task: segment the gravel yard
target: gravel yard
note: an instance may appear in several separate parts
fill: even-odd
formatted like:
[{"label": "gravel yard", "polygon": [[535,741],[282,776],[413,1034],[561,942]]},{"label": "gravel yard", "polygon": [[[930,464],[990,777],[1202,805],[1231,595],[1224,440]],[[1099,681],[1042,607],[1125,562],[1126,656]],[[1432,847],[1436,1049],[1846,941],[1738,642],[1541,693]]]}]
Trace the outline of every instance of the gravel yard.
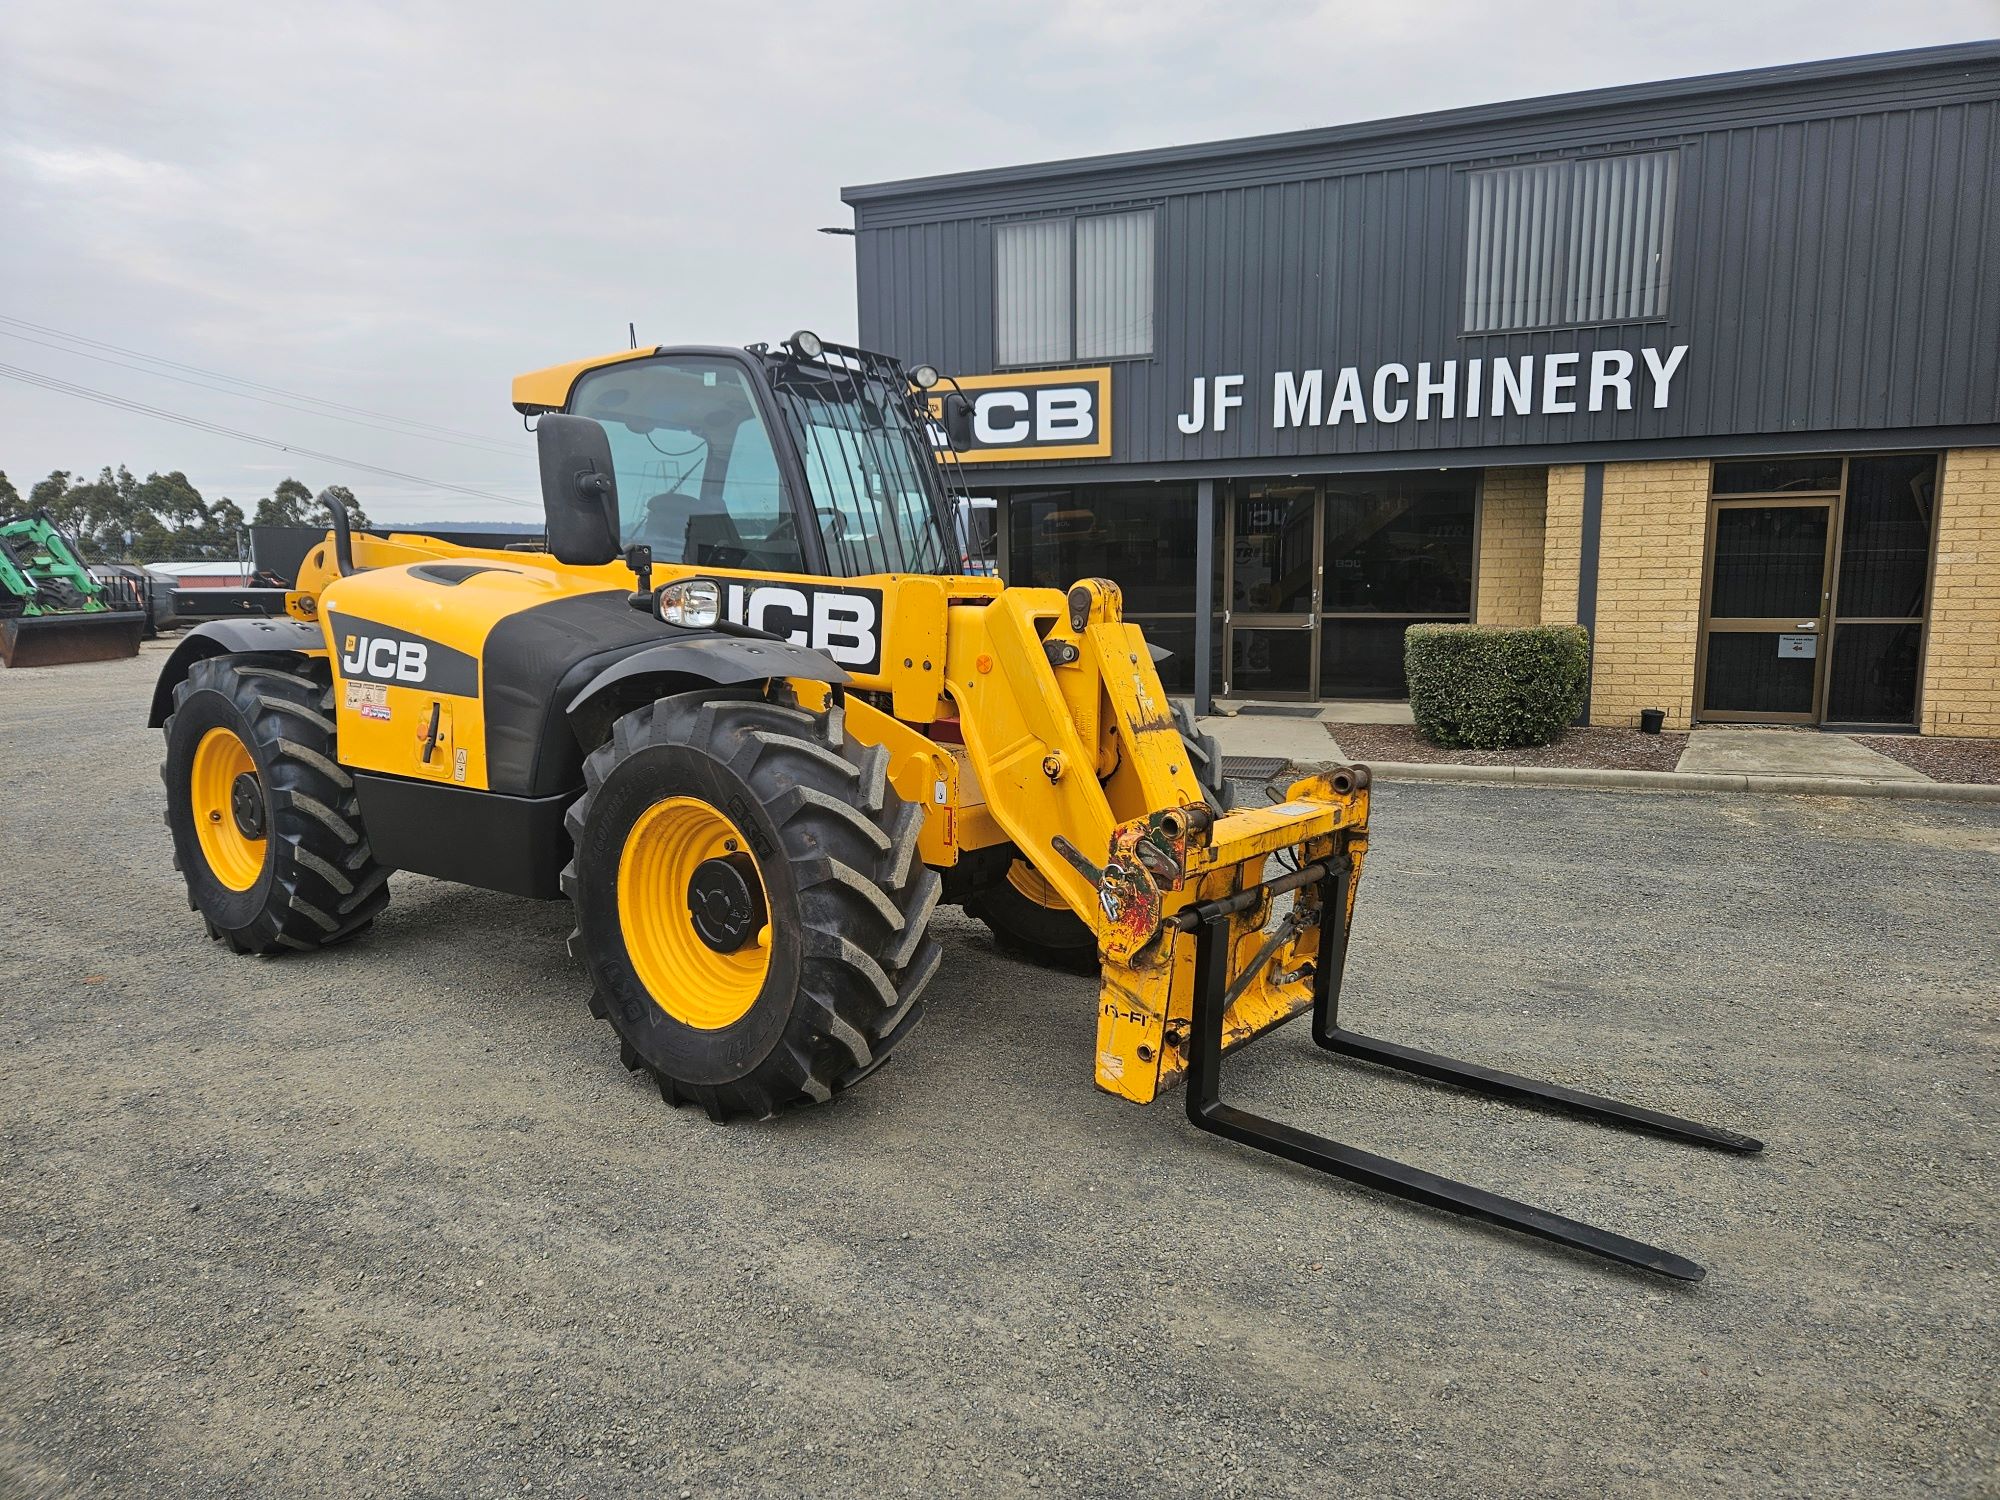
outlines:
[{"label": "gravel yard", "polygon": [[1229,1061],[1225,1099],[1689,1253],[1711,1269],[1701,1286],[1673,1284],[1326,1182],[1193,1131],[1176,1095],[1142,1110],[1091,1088],[1093,983],[1018,966],[955,910],[939,915],[947,958],[926,1019],[881,1073],[828,1109],[726,1130],[666,1106],[625,1072],[563,949],[567,909],[401,877],[377,927],[343,949],[291,960],[237,959],[205,938],[168,863],[155,733],[140,725],[161,649],[133,661],[0,675],[0,760],[7,768],[0,940],[0,1494],[213,1496],[1320,1495],[1992,1496],[2000,1460],[1995,1061],[2000,1031],[2000,806],[1413,784],[1380,788],[1348,987],[1350,1021],[1383,1036],[1627,1096],[1766,1137],[1764,1156],[1732,1159],[1331,1062],[1294,1026]]}]

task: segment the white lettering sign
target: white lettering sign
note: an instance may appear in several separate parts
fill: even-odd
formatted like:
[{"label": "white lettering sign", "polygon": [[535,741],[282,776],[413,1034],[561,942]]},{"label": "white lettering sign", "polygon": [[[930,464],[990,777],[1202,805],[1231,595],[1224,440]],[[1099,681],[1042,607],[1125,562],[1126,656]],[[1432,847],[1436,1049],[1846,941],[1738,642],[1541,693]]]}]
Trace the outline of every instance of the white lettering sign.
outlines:
[{"label": "white lettering sign", "polygon": [[[1590,413],[1634,410],[1641,381],[1650,387],[1651,409],[1666,410],[1690,346],[1682,343],[1665,350],[1641,347],[1638,360],[1627,350],[1597,350],[1586,355],[1578,351],[1418,363],[1386,362],[1368,370],[1355,366],[1327,369],[1281,370],[1273,373],[1269,424],[1274,430],[1442,419],[1575,414],[1581,406]],[[1175,418],[1178,429],[1185,436],[1228,430],[1228,412],[1245,406],[1242,375],[1194,376],[1186,409]]]}]

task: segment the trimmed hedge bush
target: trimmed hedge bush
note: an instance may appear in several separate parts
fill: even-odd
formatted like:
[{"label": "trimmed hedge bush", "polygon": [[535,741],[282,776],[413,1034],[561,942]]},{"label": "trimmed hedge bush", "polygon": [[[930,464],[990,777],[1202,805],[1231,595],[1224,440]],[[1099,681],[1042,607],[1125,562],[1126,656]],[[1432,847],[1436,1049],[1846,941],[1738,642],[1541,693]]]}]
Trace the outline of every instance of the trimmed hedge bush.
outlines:
[{"label": "trimmed hedge bush", "polygon": [[1412,711],[1418,733],[1431,743],[1450,748],[1489,749],[1547,745],[1574,721],[1583,704],[1588,674],[1588,632],[1580,625],[1509,628],[1460,624],[1419,624],[1406,631],[1405,662]]}]

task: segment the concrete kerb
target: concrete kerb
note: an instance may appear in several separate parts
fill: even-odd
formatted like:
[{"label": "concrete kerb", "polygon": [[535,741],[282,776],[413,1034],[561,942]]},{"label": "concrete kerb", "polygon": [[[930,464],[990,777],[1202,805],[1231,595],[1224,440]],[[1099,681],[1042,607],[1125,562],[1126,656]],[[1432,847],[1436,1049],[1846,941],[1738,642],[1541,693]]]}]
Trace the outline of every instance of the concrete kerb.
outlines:
[{"label": "concrete kerb", "polygon": [[[1731,792],[1838,797],[1878,797],[1966,802],[2000,802],[2000,785],[1991,785],[1819,776],[1662,772],[1610,769],[1408,763],[1365,761],[1373,777],[1379,780],[1538,785],[1581,788],[1673,792]],[[1272,780],[1324,771],[1341,762],[1295,762]]]}]

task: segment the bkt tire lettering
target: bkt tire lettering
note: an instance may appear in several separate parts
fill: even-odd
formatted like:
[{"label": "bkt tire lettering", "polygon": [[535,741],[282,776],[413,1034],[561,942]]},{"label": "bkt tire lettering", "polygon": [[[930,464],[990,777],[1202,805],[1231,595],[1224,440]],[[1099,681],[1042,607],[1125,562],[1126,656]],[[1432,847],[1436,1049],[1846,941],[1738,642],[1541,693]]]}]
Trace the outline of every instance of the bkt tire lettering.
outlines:
[{"label": "bkt tire lettering", "polygon": [[862,672],[876,671],[880,662],[881,593],[877,590],[821,588],[807,585],[729,581],[724,587],[724,618],[824,654],[840,665]]}]

